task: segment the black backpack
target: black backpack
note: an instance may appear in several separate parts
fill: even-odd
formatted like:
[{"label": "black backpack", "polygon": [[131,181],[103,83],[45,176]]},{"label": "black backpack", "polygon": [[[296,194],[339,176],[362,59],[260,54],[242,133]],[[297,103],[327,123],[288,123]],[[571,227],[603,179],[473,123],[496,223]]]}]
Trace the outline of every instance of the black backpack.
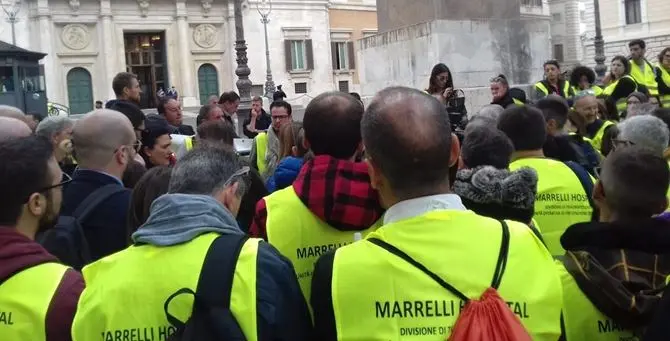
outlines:
[{"label": "black backpack", "polygon": [[[164,305],[164,310],[168,321],[176,330],[168,339],[168,341],[246,341],[246,338],[230,309],[230,301],[235,269],[241,248],[248,239],[245,234],[233,235],[228,234],[217,237],[210,247],[205,258],[199,278],[196,292],[188,288],[183,288],[168,297]],[[186,322],[182,322],[169,312],[169,304],[176,297],[184,294],[194,295],[194,301],[191,315]]]},{"label": "black backpack", "polygon": [[114,194],[124,191],[126,189],[118,184],[110,184],[97,189],[86,197],[75,210],[71,216],[61,215],[54,227],[38,237],[38,241],[47,250],[56,257],[64,264],[79,270],[92,261],[88,244],[82,226],[85,226],[85,222],[89,215],[102,203]]}]

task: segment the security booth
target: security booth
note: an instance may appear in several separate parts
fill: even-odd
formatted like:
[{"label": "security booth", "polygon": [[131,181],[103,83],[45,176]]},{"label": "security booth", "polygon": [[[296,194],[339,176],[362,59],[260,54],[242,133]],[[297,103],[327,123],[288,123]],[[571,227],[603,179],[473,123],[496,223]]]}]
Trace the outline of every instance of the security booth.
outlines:
[{"label": "security booth", "polygon": [[0,40],[0,104],[9,105],[19,108],[27,114],[32,113],[42,118],[47,116],[47,109],[46,86],[44,74],[44,68],[38,62],[47,55],[46,54],[27,50]]}]

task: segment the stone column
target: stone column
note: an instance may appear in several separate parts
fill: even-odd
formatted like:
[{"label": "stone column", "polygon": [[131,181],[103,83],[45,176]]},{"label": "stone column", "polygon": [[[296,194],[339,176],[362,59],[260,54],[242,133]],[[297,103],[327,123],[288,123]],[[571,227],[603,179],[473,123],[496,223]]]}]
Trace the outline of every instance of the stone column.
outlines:
[{"label": "stone column", "polygon": [[42,60],[44,67],[48,101],[68,105],[67,100],[63,91],[64,83],[60,85],[59,80],[63,77],[56,72],[61,69],[56,67],[55,56],[52,40],[55,39],[53,33],[55,29],[51,20],[48,0],[38,0],[37,5],[37,13],[36,17],[38,24],[34,29],[39,29],[39,52],[48,54]]},{"label": "stone column", "polygon": [[188,22],[186,21],[187,17],[185,2],[181,1],[177,1],[177,17],[178,39],[179,43],[177,45],[179,49],[179,62],[181,70],[181,88],[176,88],[179,92],[184,107],[189,107],[198,106],[198,102],[194,94],[195,90],[195,86],[193,78],[194,68],[190,49],[189,30]]},{"label": "stone column", "polygon": [[102,25],[101,29],[102,33],[102,52],[105,57],[101,59],[103,62],[103,79],[101,91],[97,92],[97,95],[102,97],[101,100],[113,99],[115,96],[112,86],[112,81],[116,74],[126,70],[117,64],[117,54],[114,34],[114,30],[112,22],[111,1],[109,0],[100,0],[100,16],[102,20]]},{"label": "stone column", "polygon": [[573,66],[579,62],[579,50],[581,49],[580,24],[579,0],[570,0],[565,3],[564,21],[566,28],[565,32],[564,57],[566,66]]}]

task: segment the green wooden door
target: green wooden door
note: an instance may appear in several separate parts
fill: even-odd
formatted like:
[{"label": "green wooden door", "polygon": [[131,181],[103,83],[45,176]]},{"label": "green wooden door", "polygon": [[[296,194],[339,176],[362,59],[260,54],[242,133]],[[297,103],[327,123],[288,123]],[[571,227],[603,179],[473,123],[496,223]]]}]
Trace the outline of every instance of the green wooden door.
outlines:
[{"label": "green wooden door", "polygon": [[70,114],[83,114],[92,111],[94,103],[92,89],[91,75],[85,68],[74,68],[68,72],[67,77],[68,99]]},{"label": "green wooden door", "polygon": [[219,87],[217,71],[215,67],[211,64],[203,64],[198,71],[199,93],[200,101],[201,105],[206,104],[209,97],[213,95],[220,96]]}]

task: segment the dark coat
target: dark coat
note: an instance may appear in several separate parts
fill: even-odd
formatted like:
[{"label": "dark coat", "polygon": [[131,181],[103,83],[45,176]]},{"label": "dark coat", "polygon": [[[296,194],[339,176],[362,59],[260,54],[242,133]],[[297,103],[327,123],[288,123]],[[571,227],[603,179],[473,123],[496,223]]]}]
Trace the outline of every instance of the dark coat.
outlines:
[{"label": "dark coat", "polygon": [[[272,122],[272,118],[265,110],[261,109],[261,114],[257,117],[255,125],[255,129],[258,131],[265,130],[269,129]],[[247,128],[251,121],[251,117],[247,117],[243,123],[243,132],[246,137],[250,138],[254,138],[259,134],[256,132],[250,132]]]},{"label": "dark coat", "polygon": [[[82,226],[89,245],[92,261],[94,261],[121,250],[127,247],[126,218],[129,210],[131,191],[127,189],[111,196],[96,208]],[[87,196],[97,189],[109,184],[117,184],[123,188],[121,181],[109,175],[90,170],[77,169],[74,173],[72,182],[65,187],[63,194],[63,201],[60,215],[72,215],[76,209]]]}]

